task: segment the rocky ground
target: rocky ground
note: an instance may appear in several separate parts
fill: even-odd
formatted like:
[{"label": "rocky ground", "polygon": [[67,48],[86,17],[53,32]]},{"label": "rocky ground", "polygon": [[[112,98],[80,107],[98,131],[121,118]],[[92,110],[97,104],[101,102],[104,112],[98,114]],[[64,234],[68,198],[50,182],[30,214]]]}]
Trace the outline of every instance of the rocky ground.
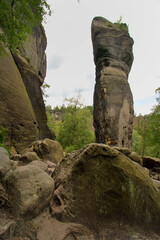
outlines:
[{"label": "rocky ground", "polygon": [[27,240],[31,239],[36,240],[105,240],[156,240],[160,239],[160,231],[159,227],[160,221],[160,159],[148,157],[141,157],[126,148],[112,148],[103,144],[91,144],[80,150],[75,151],[63,158],[63,150],[58,142],[47,139],[35,142],[28,148],[23,150],[20,154],[12,153],[11,160],[9,158],[8,153],[4,148],[0,148],[0,239],[5,240]]}]

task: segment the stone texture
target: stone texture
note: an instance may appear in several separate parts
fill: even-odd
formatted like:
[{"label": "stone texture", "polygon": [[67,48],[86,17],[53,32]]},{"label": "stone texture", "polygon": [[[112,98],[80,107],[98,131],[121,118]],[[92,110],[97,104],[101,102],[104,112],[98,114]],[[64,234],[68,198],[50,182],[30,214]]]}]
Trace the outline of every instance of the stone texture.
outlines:
[{"label": "stone texture", "polygon": [[37,140],[39,136],[38,131],[38,127],[34,112],[23,82],[16,65],[9,51],[7,55],[3,57],[0,57],[0,126],[7,128],[7,141],[8,145],[12,143],[16,148],[16,150],[20,150],[23,147],[29,145],[33,141]]},{"label": "stone texture", "polygon": [[61,161],[63,157],[63,149],[60,143],[56,141],[46,138],[47,139],[37,141],[32,144],[31,149],[35,152],[36,152],[40,159],[42,159],[44,161],[48,161],[48,160],[52,162],[57,164],[57,163],[61,162]]},{"label": "stone texture", "polygon": [[40,139],[43,139],[47,137],[54,139],[55,137],[54,133],[52,133],[49,129],[47,125],[47,119],[45,109],[45,107],[42,95],[41,86],[43,84],[46,73],[46,56],[45,51],[47,43],[45,32],[42,26],[40,27],[34,27],[31,35],[28,42],[24,44],[24,46],[18,50],[20,51],[18,52],[13,54],[14,58],[19,70],[25,86],[27,92],[33,107],[36,117],[38,123],[39,131],[39,135]]},{"label": "stone texture", "polygon": [[33,161],[39,160],[40,161],[39,157],[37,156],[36,152],[26,152],[26,153],[22,155],[20,160],[25,163],[29,163]]},{"label": "stone texture", "polygon": [[37,166],[43,170],[43,171],[48,172],[48,165],[46,163],[39,160],[34,160],[36,161],[32,161],[32,162],[28,164],[31,165]]},{"label": "stone texture", "polygon": [[31,218],[39,214],[42,210],[44,208],[48,205],[51,198],[54,187],[54,183],[52,178],[45,172],[40,168],[36,166],[32,165],[25,165],[27,166],[18,167],[16,170],[8,172],[6,176],[6,183],[9,199],[12,205],[12,210],[15,216],[24,216],[30,218]]},{"label": "stone texture", "polygon": [[92,38],[94,54],[94,59],[96,67],[96,82],[94,94],[94,109],[93,113],[94,117],[94,123],[96,139],[96,142],[100,143],[104,143],[115,146],[124,147],[131,148],[132,126],[134,114],[133,107],[133,100],[132,95],[128,81],[128,77],[131,67],[133,60],[133,55],[132,51],[133,39],[131,38],[126,30],[120,30],[117,25],[112,23],[101,17],[94,17],[92,24]]},{"label": "stone texture", "polygon": [[100,239],[101,234],[107,230],[108,223],[113,224],[118,221],[119,226],[124,223],[131,224],[133,227],[138,226],[143,229],[145,227],[149,229],[155,228],[158,232],[160,220],[160,194],[153,184],[147,172],[138,164],[132,161],[122,153],[104,144],[90,144],[83,149],[74,152],[70,154],[56,167],[54,175],[55,185],[55,189],[51,205],[53,216],[54,216],[63,221],[73,221],[87,226],[90,230],[94,231],[98,234]]},{"label": "stone texture", "polygon": [[10,160],[9,157],[7,150],[1,147],[0,148],[0,177],[4,177],[7,172],[11,169],[12,165]]}]

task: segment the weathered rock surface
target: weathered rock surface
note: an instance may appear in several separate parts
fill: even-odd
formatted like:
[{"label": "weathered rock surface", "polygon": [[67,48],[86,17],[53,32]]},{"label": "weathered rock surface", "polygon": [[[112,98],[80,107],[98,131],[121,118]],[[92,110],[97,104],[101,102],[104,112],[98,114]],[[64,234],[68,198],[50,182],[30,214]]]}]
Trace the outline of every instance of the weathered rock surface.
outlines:
[{"label": "weathered rock surface", "polygon": [[131,67],[133,60],[133,55],[132,51],[133,39],[129,35],[128,30],[118,28],[116,24],[113,24],[104,18],[100,17],[94,17],[92,24],[92,38],[94,53],[94,59],[96,67],[96,82],[94,94],[94,123],[96,139],[96,142],[120,147],[124,147],[131,148],[132,126],[134,114],[133,109],[133,100],[132,95],[128,81],[128,77]]},{"label": "weathered rock surface", "polygon": [[33,162],[29,163],[29,165],[33,165],[38,167],[42,169],[43,171],[48,172],[48,165],[46,163],[39,160],[34,160],[36,161],[31,161]]},{"label": "weathered rock surface", "polygon": [[7,54],[9,54],[3,57],[0,57],[0,126],[7,128],[7,140],[9,144],[11,143],[15,145],[16,149],[20,149],[23,147],[29,145],[33,141],[37,140],[39,136],[37,123],[35,115],[29,98],[27,93],[23,82],[16,65],[10,53],[8,51]]},{"label": "weathered rock surface", "polygon": [[52,178],[45,172],[39,167],[38,167],[34,165],[25,165],[27,166],[18,167],[16,170],[8,172],[6,176],[6,182],[7,190],[9,197],[9,199],[12,205],[12,210],[15,216],[23,216],[31,218],[38,215],[42,210],[44,208],[48,205],[51,198],[54,187],[54,183]]},{"label": "weathered rock surface", "polygon": [[50,161],[57,164],[57,163],[61,162],[61,161],[63,157],[63,149],[60,143],[56,141],[46,138],[47,139],[37,141],[33,143],[31,147],[32,151],[36,152],[40,159],[43,159],[43,161]]},{"label": "weathered rock surface", "polygon": [[[146,227],[149,229],[155,228],[158,232],[160,221],[160,193],[154,185],[147,172],[138,164],[133,162],[127,157],[118,151],[103,144],[91,144],[84,148],[70,154],[56,167],[54,176],[55,184],[55,189],[51,205],[53,216],[57,217],[59,220],[68,221],[72,221],[83,224],[99,236],[106,236],[102,239],[113,239],[111,238],[107,238],[107,230],[109,225],[113,226],[117,222],[119,226],[125,223],[132,224],[133,227],[137,225],[141,228]],[[131,237],[126,239],[135,239]],[[115,237],[114,239],[119,239]]]},{"label": "weathered rock surface", "polygon": [[38,157],[36,152],[28,152],[24,153],[21,157],[20,160],[25,163],[29,163],[33,161],[39,160],[40,161],[39,157]]},{"label": "weathered rock surface", "polygon": [[8,152],[4,148],[0,147],[0,177],[4,177],[6,173],[10,170],[12,166],[11,162],[9,158]]},{"label": "weathered rock surface", "polygon": [[29,97],[32,104],[33,109],[35,113],[38,124],[39,129],[39,133],[40,139],[43,139],[47,137],[53,139],[55,138],[54,134],[50,131],[47,125],[47,119],[46,115],[44,102],[43,100],[41,88],[40,88],[44,81],[44,79],[46,75],[46,56],[45,51],[47,43],[45,32],[42,26],[40,27],[34,27],[31,35],[28,42],[23,45],[25,46],[21,48],[18,53],[13,54],[14,58],[19,70]]}]

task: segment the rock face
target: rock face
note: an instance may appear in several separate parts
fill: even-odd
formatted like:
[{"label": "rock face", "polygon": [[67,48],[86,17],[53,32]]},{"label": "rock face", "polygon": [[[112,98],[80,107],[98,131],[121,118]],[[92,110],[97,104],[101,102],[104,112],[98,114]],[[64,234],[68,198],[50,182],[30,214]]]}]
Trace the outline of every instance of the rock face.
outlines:
[{"label": "rock face", "polygon": [[24,44],[24,47],[20,48],[18,53],[13,54],[14,58],[19,70],[23,80],[24,84],[32,105],[38,123],[40,140],[41,139],[43,139],[47,137],[54,139],[54,135],[49,129],[47,125],[47,119],[45,109],[45,107],[42,95],[41,87],[44,81],[44,79],[46,75],[46,57],[45,50],[47,45],[47,41],[45,33],[43,28],[42,26],[40,27],[34,27],[31,35],[28,42]]},{"label": "rock face", "polygon": [[46,45],[46,38],[45,33],[42,27],[33,28],[33,33],[30,37],[29,41],[20,49],[16,53],[11,55],[8,51],[6,57],[0,57],[0,126],[7,128],[7,137],[8,145],[14,145],[18,152],[23,148],[27,146],[32,142],[39,139],[43,139],[47,137],[53,139],[55,138],[54,134],[49,129],[47,125],[47,120],[44,103],[40,86],[43,84],[46,72],[46,57],[45,53]]},{"label": "rock face", "polygon": [[17,150],[21,149],[23,145],[23,147],[29,145],[33,141],[37,140],[39,136],[38,126],[36,118],[29,98],[24,85],[23,81],[15,63],[9,51],[6,56],[0,58],[0,126],[7,128],[7,139],[10,144],[14,144]]},{"label": "rock face", "polygon": [[133,110],[133,102],[132,95],[128,81],[128,75],[130,71],[133,60],[133,55],[132,51],[133,39],[129,35],[125,24],[122,25],[123,27],[118,26],[117,24],[113,24],[104,18],[100,17],[94,17],[92,24],[92,38],[94,53],[94,59],[96,67],[96,82],[94,94],[94,123],[96,139],[97,143],[105,143],[116,146],[121,147],[131,147],[132,127],[134,113]]},{"label": "rock face", "polygon": [[[55,189],[53,197],[52,208],[53,215],[64,221],[73,221],[84,225],[97,234],[99,234],[99,239],[108,228],[107,226],[118,221],[119,225],[127,222],[134,225],[139,225],[140,227],[157,228],[160,222],[160,194],[157,188],[153,184],[147,172],[139,165],[134,163],[130,159],[120,152],[103,144],[91,144],[84,148],[70,154],[56,167],[54,176],[55,184]],[[111,239],[107,237],[103,239]]]}]

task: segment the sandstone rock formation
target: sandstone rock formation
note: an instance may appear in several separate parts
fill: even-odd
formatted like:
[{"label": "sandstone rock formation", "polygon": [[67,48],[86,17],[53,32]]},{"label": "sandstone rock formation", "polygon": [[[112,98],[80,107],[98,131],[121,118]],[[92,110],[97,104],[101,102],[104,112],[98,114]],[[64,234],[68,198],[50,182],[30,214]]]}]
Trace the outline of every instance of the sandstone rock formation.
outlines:
[{"label": "sandstone rock formation", "polygon": [[0,57],[0,126],[7,128],[7,140],[9,144],[13,144],[18,151],[23,147],[29,145],[33,141],[37,140],[39,138],[39,134],[37,121],[30,101],[20,74],[14,61],[11,54],[8,51],[7,54],[9,54],[3,57]]},{"label": "sandstone rock formation", "polygon": [[[119,224],[130,224],[133,226],[138,226],[143,229],[144,227],[159,229],[160,217],[160,193],[154,185],[147,172],[143,168],[120,152],[103,144],[90,144],[83,149],[74,152],[69,155],[56,167],[54,176],[55,184],[55,189],[52,204],[52,211],[54,216],[63,221],[71,221],[83,224],[89,228],[96,236],[96,233],[101,240],[102,235],[107,235],[108,224]],[[103,239],[112,239],[107,237]]]},{"label": "sandstone rock formation", "polygon": [[20,48],[18,52],[13,54],[16,63],[19,70],[32,105],[38,123],[39,131],[39,135],[40,139],[43,139],[47,137],[54,139],[54,134],[50,131],[47,125],[47,119],[45,109],[45,107],[42,95],[41,87],[44,81],[44,79],[46,75],[46,57],[45,50],[47,45],[47,41],[44,29],[41,25],[40,27],[34,27],[32,33],[32,34],[27,42],[26,42],[22,48]]},{"label": "sandstone rock formation", "polygon": [[47,125],[47,120],[44,103],[40,86],[43,84],[46,72],[46,57],[45,53],[46,45],[46,38],[45,33],[43,27],[37,27],[33,29],[33,33],[30,37],[29,41],[20,49],[17,49],[17,52],[13,54],[13,58],[9,51],[5,57],[0,57],[0,126],[7,128],[7,139],[8,145],[13,145],[19,153],[23,147],[27,146],[32,142],[39,139],[43,139],[47,137],[54,139],[55,138],[54,134],[49,129]]},{"label": "sandstone rock formation", "polygon": [[130,71],[133,60],[133,55],[132,51],[133,39],[130,37],[125,24],[119,25],[113,24],[104,18],[100,17],[94,17],[92,24],[92,38],[94,53],[94,59],[96,67],[96,82],[94,94],[94,123],[96,139],[97,143],[104,143],[121,147],[131,147],[132,128],[133,118],[133,103],[132,94],[129,86],[128,79],[128,75]]}]

